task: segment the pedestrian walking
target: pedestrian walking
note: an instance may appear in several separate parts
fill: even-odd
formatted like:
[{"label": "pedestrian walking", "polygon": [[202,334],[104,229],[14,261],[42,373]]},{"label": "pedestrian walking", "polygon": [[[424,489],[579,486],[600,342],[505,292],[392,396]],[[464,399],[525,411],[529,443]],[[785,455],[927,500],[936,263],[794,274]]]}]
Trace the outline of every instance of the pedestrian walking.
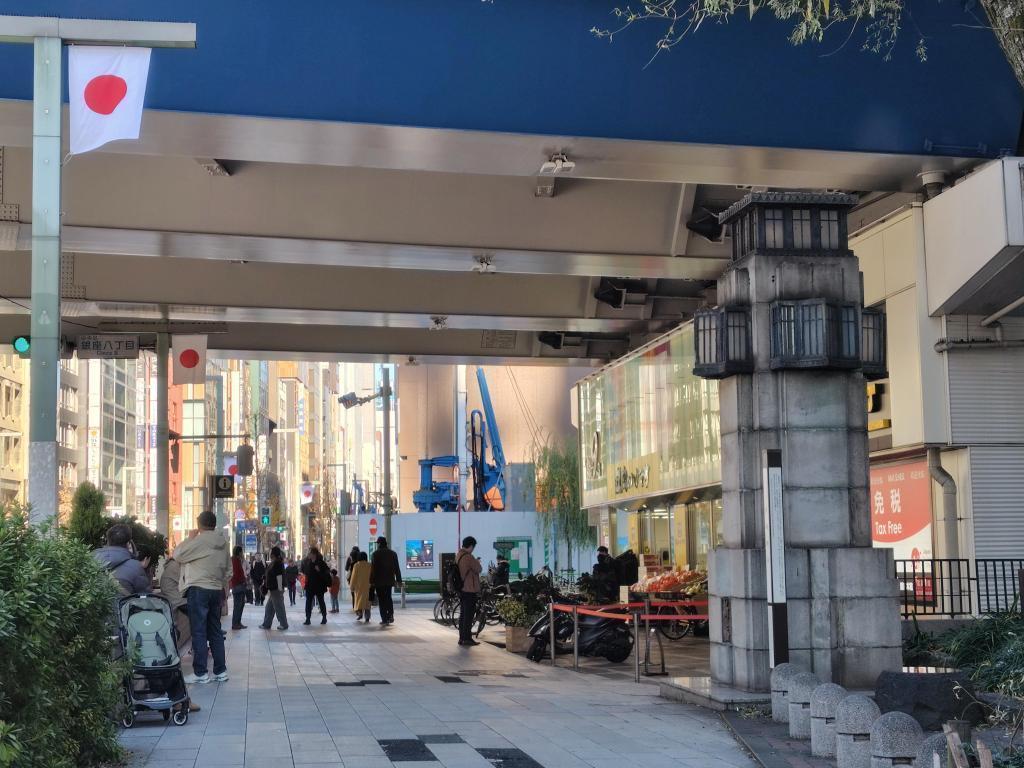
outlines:
[{"label": "pedestrian walking", "polygon": [[463,539],[462,547],[457,554],[455,562],[461,580],[460,597],[459,646],[475,646],[480,644],[473,639],[472,631],[480,588],[480,574],[482,570],[482,565],[479,559],[473,555],[477,541],[473,536],[468,536]]},{"label": "pedestrian walking", "polygon": [[266,572],[264,581],[257,590],[266,596],[266,605],[263,621],[259,628],[270,630],[276,613],[279,630],[288,630],[288,622],[284,598],[286,582],[284,570],[284,560],[283,553],[279,546],[274,546],[270,554],[270,565]]},{"label": "pedestrian walking", "polygon": [[[180,587],[181,565],[171,556],[165,558],[158,582],[160,594],[170,603],[177,633],[177,648],[179,655],[183,656],[186,648],[191,642],[191,626],[189,618],[187,602],[181,592]],[[200,711],[200,706],[193,700],[189,699],[189,712]]]},{"label": "pedestrian walking", "polygon": [[213,657],[213,680],[224,682],[228,680],[225,655],[224,633],[221,626],[221,611],[225,604],[225,590],[231,571],[228,543],[223,534],[216,530],[218,520],[213,512],[203,511],[198,518],[199,529],[195,531],[175,550],[174,557],[182,567],[181,582],[189,609],[192,637],[193,661],[193,674],[186,682],[208,683],[212,680],[207,671],[207,650]]},{"label": "pedestrian walking", "polygon": [[366,552],[359,552],[356,560],[353,564],[348,577],[349,585],[353,598],[353,608],[356,614],[357,621],[365,618],[365,622],[369,623],[371,616],[370,581],[371,566]]},{"label": "pedestrian walking", "polygon": [[243,548],[235,545],[231,561],[232,573],[229,585],[233,601],[231,630],[239,630],[247,628],[241,622],[246,599],[247,586],[243,563]]},{"label": "pedestrian walking", "polygon": [[[353,567],[359,560],[360,551],[358,546],[353,546],[347,558],[344,568],[346,581],[351,584],[351,574]],[[355,595],[351,594],[353,609],[355,608]]]},{"label": "pedestrian walking", "polygon": [[305,578],[305,620],[304,625],[310,625],[312,611],[314,603],[318,604],[322,617],[321,624],[327,624],[327,610],[324,596],[327,592],[331,584],[331,574],[328,566],[317,547],[311,547],[308,555],[304,560],[300,569],[301,573]]},{"label": "pedestrian walking", "polygon": [[339,613],[339,597],[341,582],[337,569],[331,569],[331,584],[329,590],[331,601],[331,613]]},{"label": "pedestrian walking", "polygon": [[285,574],[290,606],[296,605],[296,597],[297,583],[299,575],[299,566],[293,557],[285,569]]},{"label": "pedestrian walking", "polygon": [[259,587],[265,583],[266,571],[266,565],[263,561],[263,557],[261,553],[257,553],[250,569],[250,578],[254,588],[254,601],[255,605],[263,605],[265,597],[263,592]]},{"label": "pedestrian walking", "polygon": [[371,561],[371,585],[377,597],[382,626],[386,626],[394,623],[394,612],[392,594],[394,587],[403,583],[397,554],[389,548],[386,537],[380,536],[377,540],[377,545]]}]

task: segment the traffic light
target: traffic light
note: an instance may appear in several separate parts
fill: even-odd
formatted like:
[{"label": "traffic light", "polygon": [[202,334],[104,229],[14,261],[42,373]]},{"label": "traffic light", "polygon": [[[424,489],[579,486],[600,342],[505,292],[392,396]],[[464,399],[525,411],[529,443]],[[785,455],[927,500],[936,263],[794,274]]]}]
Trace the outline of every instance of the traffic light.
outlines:
[{"label": "traffic light", "polygon": [[269,526],[271,522],[271,517],[269,513],[265,513],[261,515],[261,524],[264,526]]},{"label": "traffic light", "polygon": [[11,344],[17,354],[22,358],[29,358],[30,356],[31,343],[30,336],[26,335],[19,335],[12,339]]},{"label": "traffic light", "polygon": [[283,533],[285,530],[285,526],[284,524],[280,524],[276,526],[276,531],[279,533]]},{"label": "traffic light", "polygon": [[246,443],[237,447],[236,458],[237,476],[247,477],[253,475],[254,459],[254,448]]}]

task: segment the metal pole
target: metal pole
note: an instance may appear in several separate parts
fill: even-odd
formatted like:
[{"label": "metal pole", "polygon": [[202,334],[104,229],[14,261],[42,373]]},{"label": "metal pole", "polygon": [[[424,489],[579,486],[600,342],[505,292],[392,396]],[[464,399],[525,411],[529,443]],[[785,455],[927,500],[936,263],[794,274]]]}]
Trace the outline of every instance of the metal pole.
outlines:
[{"label": "metal pole", "polygon": [[640,628],[639,611],[633,611],[634,637],[634,646],[633,650],[634,660],[634,670],[635,682],[639,683],[641,679],[639,649],[639,638]]},{"label": "metal pole", "polygon": [[157,333],[156,353],[157,359],[156,467],[156,523],[157,531],[166,537],[169,533],[169,437],[168,414],[169,377],[168,373],[169,361],[169,333]]},{"label": "metal pole", "polygon": [[58,37],[35,37],[34,42],[34,59],[32,209],[31,330],[29,484],[30,521],[38,524],[55,517],[58,510],[57,414],[60,372],[60,269],[61,247],[60,221],[61,195],[62,40]]},{"label": "metal pole", "polygon": [[401,590],[401,608],[404,609],[406,608],[406,585],[404,581],[400,584]]},{"label": "metal pole", "polygon": [[383,365],[382,370],[383,429],[382,457],[383,465],[383,480],[385,532],[389,545],[393,547],[391,528],[392,505],[391,500],[391,456],[390,417],[391,401],[390,372],[388,368]]},{"label": "metal pole", "polygon": [[644,657],[644,676],[649,675],[650,651],[650,621],[649,617],[651,609],[650,598],[648,594],[644,599],[645,614],[644,623],[645,644]]},{"label": "metal pole", "polygon": [[549,629],[550,655],[551,665],[555,667],[556,659],[555,636],[555,616],[554,601],[549,606]]},{"label": "metal pole", "polygon": [[578,606],[574,605],[573,608],[573,662],[574,670],[579,671],[579,629]]}]

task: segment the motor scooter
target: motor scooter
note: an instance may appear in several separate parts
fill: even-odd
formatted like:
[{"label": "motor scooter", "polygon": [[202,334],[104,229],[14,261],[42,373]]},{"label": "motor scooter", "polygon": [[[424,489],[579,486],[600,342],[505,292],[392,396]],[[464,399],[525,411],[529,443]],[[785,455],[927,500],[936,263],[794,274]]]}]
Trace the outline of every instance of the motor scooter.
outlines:
[{"label": "motor scooter", "polygon": [[[578,617],[579,632],[578,651],[580,656],[603,657],[614,663],[621,663],[628,658],[633,649],[633,634],[625,623],[620,620],[580,613]],[[549,655],[550,633],[550,614],[544,613],[527,632],[533,641],[526,655],[529,660],[539,662]],[[571,653],[574,624],[571,612],[555,611],[555,634],[556,653]]]}]

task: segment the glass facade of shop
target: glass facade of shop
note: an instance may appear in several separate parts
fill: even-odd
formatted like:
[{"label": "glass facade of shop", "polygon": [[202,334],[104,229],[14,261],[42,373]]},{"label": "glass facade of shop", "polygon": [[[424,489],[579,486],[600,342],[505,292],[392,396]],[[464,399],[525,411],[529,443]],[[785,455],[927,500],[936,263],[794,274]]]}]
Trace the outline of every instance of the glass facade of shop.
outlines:
[{"label": "glass facade of shop", "polygon": [[598,513],[600,538],[615,554],[630,549],[638,553],[656,554],[664,566],[706,568],[707,554],[719,541],[721,510],[719,407],[717,382],[693,376],[694,350],[692,323],[688,323],[578,383],[582,499],[585,507]]}]

